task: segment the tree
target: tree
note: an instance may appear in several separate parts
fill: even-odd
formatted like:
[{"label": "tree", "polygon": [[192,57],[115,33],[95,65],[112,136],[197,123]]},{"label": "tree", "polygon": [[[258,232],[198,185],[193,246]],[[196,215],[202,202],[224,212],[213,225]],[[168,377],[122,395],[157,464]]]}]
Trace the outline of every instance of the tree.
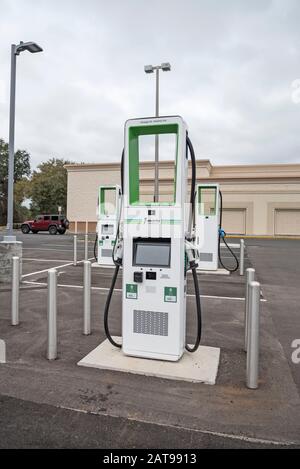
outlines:
[{"label": "tree", "polygon": [[33,172],[30,185],[31,209],[34,215],[38,213],[57,213],[58,206],[62,206],[62,212],[66,212],[67,198],[67,172],[63,165],[71,163],[62,159],[53,158],[39,165],[37,171]]},{"label": "tree", "polygon": [[31,212],[29,208],[23,205],[24,200],[30,198],[30,186],[31,182],[28,178],[23,178],[17,181],[14,186],[14,222],[19,223],[31,218]]},{"label": "tree", "polygon": [[[21,210],[21,204],[26,196],[22,190],[28,182],[28,178],[31,172],[30,167],[30,154],[24,150],[19,150],[15,153],[14,160],[14,172],[15,192],[18,191],[18,200],[15,200],[14,207],[14,219],[17,217]],[[9,157],[8,144],[2,139],[0,139],[0,225],[5,225],[7,217],[7,202],[8,180],[8,161]],[[18,183],[22,181],[24,182],[18,188]]]}]

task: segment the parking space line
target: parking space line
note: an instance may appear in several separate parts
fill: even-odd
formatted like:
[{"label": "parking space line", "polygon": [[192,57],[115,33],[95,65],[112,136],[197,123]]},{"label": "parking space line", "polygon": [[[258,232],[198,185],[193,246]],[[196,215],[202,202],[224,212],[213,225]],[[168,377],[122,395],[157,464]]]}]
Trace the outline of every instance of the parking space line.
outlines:
[{"label": "parking space line", "polygon": [[[22,279],[29,276],[46,272],[50,269],[48,268],[40,271],[38,271],[31,273],[23,275],[22,274]],[[56,269],[57,269],[65,267],[72,265],[73,265],[73,261],[66,264],[61,265],[53,267],[51,268]],[[80,260],[82,261],[78,261],[77,264],[84,262],[84,260]],[[91,258],[87,259],[90,260],[94,259],[94,257],[93,257]],[[56,262],[59,262],[59,260],[56,260]]]},{"label": "parking space line", "polygon": [[[245,301],[245,298],[241,297],[229,297],[225,296],[205,295],[200,295],[201,298],[214,299],[234,300],[241,301]],[[61,284],[57,284],[58,287],[68,288],[83,289],[83,286],[79,285]],[[46,282],[24,281],[23,283],[35,285],[38,285],[47,286]],[[109,287],[91,287],[92,290],[105,291],[109,291]],[[115,288],[114,291],[119,293],[122,292],[122,289]],[[195,297],[195,295],[193,294],[188,294],[185,296],[190,297]],[[265,302],[268,300],[264,299],[260,299],[261,302]]]},{"label": "parking space line", "polygon": [[56,262],[56,263],[61,261],[62,262],[68,262],[71,260],[63,259],[62,260],[56,259],[44,259],[28,258],[24,258],[23,256],[22,261],[26,260],[27,261],[44,262]]},{"label": "parking space line", "polygon": [[[72,252],[73,250],[74,249],[70,246],[68,245],[66,246],[65,247],[65,249],[59,249],[43,248],[38,248],[32,247],[28,248],[23,248],[23,250],[30,250],[47,251],[55,251],[57,252],[68,251]],[[80,247],[78,247],[78,250],[84,250],[84,246]],[[67,246],[70,249],[66,249]]]},{"label": "parking space line", "polygon": [[[52,247],[65,247],[63,248],[68,247],[72,247],[72,244],[71,243],[67,243],[64,245],[57,245],[51,244]],[[49,246],[48,242],[47,244],[41,244],[41,246]]]},{"label": "parking space line", "polygon": [[[73,243],[69,243],[71,242],[68,243],[59,245],[60,244],[51,244],[52,247],[65,247],[67,246],[72,247],[73,245]],[[84,240],[77,240],[77,243],[81,242],[84,243]],[[46,243],[45,244],[41,244],[41,246],[47,246],[50,244]],[[93,244],[95,242],[93,241],[89,241],[89,243]]]},{"label": "parking space line", "polygon": [[59,250],[59,249],[43,248],[37,248],[32,247],[28,248],[23,248],[23,250],[32,250],[36,251],[34,250],[41,251],[57,251],[55,252],[70,251],[71,253],[72,249],[66,249],[62,250],[64,249]]},{"label": "parking space line", "polygon": [[[27,278],[25,277],[31,276],[37,274],[43,273],[48,271],[50,269],[43,269],[43,270],[23,275],[22,274],[22,278]],[[54,267],[55,268],[59,268],[66,267],[73,264],[73,262],[69,262],[69,263]]]}]

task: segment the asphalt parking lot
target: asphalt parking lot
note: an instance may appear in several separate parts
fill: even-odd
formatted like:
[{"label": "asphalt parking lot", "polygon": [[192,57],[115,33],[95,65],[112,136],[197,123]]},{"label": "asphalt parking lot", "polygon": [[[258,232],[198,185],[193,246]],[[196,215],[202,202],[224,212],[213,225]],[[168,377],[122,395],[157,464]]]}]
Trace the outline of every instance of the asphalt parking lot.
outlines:
[{"label": "asphalt parking lot", "polygon": [[[300,446],[300,364],[293,363],[291,342],[300,337],[299,302],[300,240],[246,240],[246,267],[253,266],[262,287],[261,306],[261,342],[260,387],[255,392],[245,388],[245,355],[243,348],[244,278],[237,275],[199,275],[203,315],[203,344],[221,347],[221,361],[216,386],[208,386],[78,367],[77,362],[104,340],[103,309],[112,273],[111,269],[92,268],[92,335],[82,336],[82,262],[73,267],[73,238],[69,235],[60,236],[20,234],[19,239],[23,240],[23,279],[20,297],[20,326],[10,327],[10,293],[8,288],[0,288],[0,337],[7,343],[7,363],[0,366],[0,447],[192,447],[257,447]],[[52,362],[46,360],[46,326],[47,270],[52,267],[58,267],[58,359]],[[120,335],[120,279],[112,301],[110,327],[113,334]],[[192,283],[188,282],[187,339],[193,341],[195,326],[195,309]],[[84,256],[84,240],[78,240],[78,261]],[[89,257],[93,258],[93,236],[89,244]],[[225,261],[231,262],[225,253]]]}]

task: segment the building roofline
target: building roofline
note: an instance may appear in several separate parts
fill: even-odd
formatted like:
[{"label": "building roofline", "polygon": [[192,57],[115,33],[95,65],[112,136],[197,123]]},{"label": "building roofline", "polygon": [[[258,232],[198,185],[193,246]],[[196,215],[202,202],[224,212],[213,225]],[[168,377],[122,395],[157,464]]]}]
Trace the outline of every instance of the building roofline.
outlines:
[{"label": "building roofline", "polygon": [[[209,179],[238,179],[277,178],[300,178],[300,163],[287,163],[265,164],[224,165],[212,165],[209,159],[201,159],[196,161],[197,167],[206,170]],[[92,171],[99,170],[105,171],[114,170],[120,167],[120,162],[113,162],[111,163],[83,163],[67,164],[64,166],[68,172]],[[174,162],[169,160],[159,162],[160,168],[165,169],[173,166]],[[141,162],[141,169],[149,169],[154,167],[154,162],[150,161]]]}]

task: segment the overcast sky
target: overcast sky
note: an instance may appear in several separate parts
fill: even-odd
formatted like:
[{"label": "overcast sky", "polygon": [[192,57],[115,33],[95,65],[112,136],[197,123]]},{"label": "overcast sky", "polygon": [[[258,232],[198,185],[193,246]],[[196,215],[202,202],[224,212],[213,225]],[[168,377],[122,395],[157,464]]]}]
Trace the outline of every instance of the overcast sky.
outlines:
[{"label": "overcast sky", "polygon": [[209,158],[213,164],[282,163],[300,162],[300,87],[300,22],[300,0],[62,0],[0,0],[0,138],[8,139],[9,85],[10,69],[10,44],[22,41],[37,41],[44,49],[44,53],[32,55],[24,51],[17,60],[16,148],[27,149],[32,156],[32,167],[52,156],[60,157],[78,162],[97,162],[118,161],[123,144],[123,127],[126,119],[154,115],[155,75],[145,75],[143,65],[170,61],[173,71],[161,73],[161,115],[181,115],[186,121],[198,158]]}]

